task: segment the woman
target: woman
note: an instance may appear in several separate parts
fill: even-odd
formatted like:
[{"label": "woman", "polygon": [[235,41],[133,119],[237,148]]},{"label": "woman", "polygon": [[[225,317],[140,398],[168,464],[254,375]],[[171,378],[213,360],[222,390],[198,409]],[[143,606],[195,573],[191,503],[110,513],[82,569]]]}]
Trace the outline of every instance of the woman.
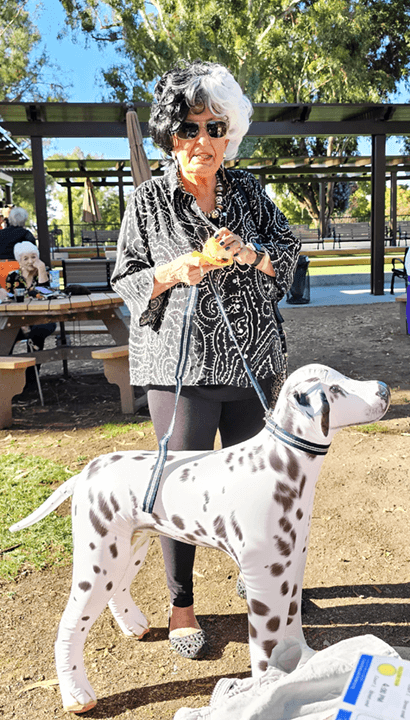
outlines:
[{"label": "woman", "polygon": [[[24,289],[29,296],[36,297],[39,293],[36,287],[49,287],[49,277],[45,264],[40,260],[38,248],[29,241],[25,241],[14,245],[14,256],[19,264],[20,268],[9,273],[6,279],[6,291],[13,294],[16,289],[20,288]],[[43,350],[46,338],[53,333],[56,328],[56,323],[45,324],[29,326],[23,326],[20,330],[16,338],[16,342],[24,339],[32,341],[34,350]],[[26,375],[28,381],[34,379],[34,373],[32,368],[28,368]]]},{"label": "woman", "polygon": [[[174,430],[168,446],[170,450],[212,450],[218,428],[225,448],[255,435],[264,426],[264,411],[216,301],[210,277],[222,301],[235,336],[250,367],[266,395],[282,382],[285,365],[273,304],[282,298],[292,283],[300,245],[289,230],[288,223],[251,174],[241,170],[224,170],[223,158],[232,159],[249,126],[252,106],[230,73],[222,65],[199,62],[181,63],[166,73],[156,86],[150,121],[150,135],[173,161],[164,174],[140,185],[129,200],[120,235],[117,262],[111,283],[130,308],[130,383],[148,387],[148,404],[158,440],[163,436],[171,422],[175,401],[175,369],[178,361],[182,322],[190,287],[199,285],[186,367]],[[193,606],[192,575],[195,547],[161,537],[171,601],[169,635],[172,646],[185,657],[200,657],[206,646],[206,638],[195,617]],[[235,262],[219,269],[191,253],[202,249],[206,236],[216,234],[226,256]]]},{"label": "woman", "polygon": [[13,251],[15,245],[23,241],[28,241],[36,246],[36,241],[33,235],[25,226],[28,216],[27,211],[20,207],[13,207],[10,211],[8,217],[8,226],[0,231],[0,260],[14,260]]}]

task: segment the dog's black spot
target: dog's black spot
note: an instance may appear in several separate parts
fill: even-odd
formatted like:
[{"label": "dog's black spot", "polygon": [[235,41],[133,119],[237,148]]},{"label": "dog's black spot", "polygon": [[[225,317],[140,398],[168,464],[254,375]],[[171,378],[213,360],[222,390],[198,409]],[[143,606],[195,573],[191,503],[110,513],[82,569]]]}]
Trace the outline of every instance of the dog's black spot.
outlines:
[{"label": "dog's black spot", "polygon": [[292,525],[286,517],[282,517],[279,521],[279,524],[285,532],[289,533],[292,528]]},{"label": "dog's black spot", "polygon": [[134,563],[135,566],[139,566],[137,565],[141,564],[141,562],[142,561],[138,560]]},{"label": "dog's black spot", "polygon": [[277,450],[272,450],[269,454],[269,463],[271,467],[278,472],[282,472],[283,468],[283,461],[279,456]]},{"label": "dog's black spot", "polygon": [[260,661],[258,665],[259,669],[263,672],[267,670],[268,665],[267,661]]},{"label": "dog's black spot", "polygon": [[91,488],[90,488],[88,493],[88,497],[91,505],[92,504],[94,503],[94,496]]},{"label": "dog's black spot", "polygon": [[115,454],[110,456],[110,462],[113,463],[114,463],[122,459],[122,454]]},{"label": "dog's black spot", "polygon": [[284,566],[278,563],[275,563],[270,566],[270,571],[271,575],[276,577],[282,575],[285,569]]},{"label": "dog's black spot", "polygon": [[232,461],[234,456],[234,453],[230,451],[225,459],[225,463],[229,465]]},{"label": "dog's black spot", "polygon": [[194,543],[196,542],[196,539],[194,535],[190,534],[185,534],[184,536],[186,540],[189,540]]},{"label": "dog's black spot", "polygon": [[171,519],[171,520],[176,527],[177,527],[181,530],[183,530],[185,529],[185,525],[181,517],[177,516],[178,515],[173,515]]},{"label": "dog's black spot", "polygon": [[90,544],[89,542],[89,546],[91,550],[97,549],[96,548],[95,544],[91,542]]},{"label": "dog's black spot", "polygon": [[293,622],[293,618],[292,617],[288,617],[287,621],[287,625],[289,625]]},{"label": "dog's black spot", "polygon": [[239,541],[242,541],[243,537],[243,535],[240,527],[236,519],[235,513],[233,511],[231,514],[230,520],[236,536],[238,537]]},{"label": "dog's black spot", "polygon": [[120,506],[118,502],[113,493],[111,493],[110,496],[110,500],[115,512],[117,512],[120,510]]},{"label": "dog's black spot", "polygon": [[87,581],[83,581],[78,584],[78,587],[85,592],[89,591],[90,590],[92,586],[90,585],[92,584]]},{"label": "dog's black spot", "polygon": [[279,537],[278,536],[274,536],[274,538],[276,542],[276,546],[280,554],[286,557],[288,557],[291,553],[291,548],[289,544]]},{"label": "dog's black spot", "polygon": [[263,649],[267,657],[270,658],[272,651],[275,647],[278,644],[276,640],[267,640],[262,643],[262,645]]},{"label": "dog's black spot", "polygon": [[214,521],[213,524],[214,529],[217,536],[224,538],[222,539],[227,539],[227,534],[225,524],[225,519],[221,516],[217,516]]},{"label": "dog's black spot", "polygon": [[133,458],[132,459],[136,461],[140,461],[146,459],[146,457],[142,455],[136,455],[138,456],[133,456]]},{"label": "dog's black spot", "polygon": [[297,479],[299,472],[299,464],[294,455],[287,448],[288,455],[287,474],[290,479],[294,481]]},{"label": "dog's black spot", "polygon": [[303,475],[300,482],[299,491],[299,498],[301,498],[307,481],[306,475]]},{"label": "dog's black spot", "polygon": [[303,511],[299,508],[296,513],[296,516],[298,520],[302,519],[303,515]]},{"label": "dog's black spot", "polygon": [[102,523],[98,517],[91,508],[89,514],[90,519],[95,531],[102,537],[103,537],[107,534],[108,530],[107,529]]},{"label": "dog's black spot", "polygon": [[198,521],[196,521],[197,528],[198,528],[195,532],[195,534],[198,534],[207,535],[207,534],[206,530],[202,527]]},{"label": "dog's black spot", "polygon": [[95,565],[93,566],[93,570],[95,574],[99,574],[101,572],[101,568],[99,566]]},{"label": "dog's black spot", "polygon": [[257,632],[253,625],[249,622],[248,621],[249,635],[249,636],[255,639],[256,637],[257,639]]},{"label": "dog's black spot", "polygon": [[111,554],[114,559],[117,558],[118,554],[118,551],[116,543],[111,543],[113,544],[109,545],[109,549]]},{"label": "dog's black spot", "polygon": [[289,609],[289,615],[292,616],[296,614],[298,609],[298,606],[296,602],[294,601],[293,600],[290,604]]},{"label": "dog's black spot", "polygon": [[74,671],[78,668],[77,667],[75,664],[72,668],[73,672]]},{"label": "dog's black spot", "polygon": [[280,591],[283,596],[287,596],[286,595],[289,591],[289,585],[287,581],[286,581],[281,585],[281,589]]},{"label": "dog's black spot", "polygon": [[98,495],[98,506],[100,510],[104,516],[108,521],[112,521],[113,519],[113,514],[109,506],[102,493],[100,492]]},{"label": "dog's black spot", "polygon": [[90,618],[89,616],[85,616],[81,618],[83,622],[84,621],[88,621]]},{"label": "dog's black spot", "polygon": [[270,619],[266,624],[266,626],[269,632],[275,632],[279,629],[280,623],[280,618],[279,616],[275,616]]},{"label": "dog's black spot", "polygon": [[298,588],[297,584],[295,584],[293,588],[292,595],[293,598],[296,595]]},{"label": "dog's black spot", "polygon": [[152,515],[152,517],[154,521],[157,525],[161,526],[163,523],[162,519],[156,514],[158,513],[153,512]]},{"label": "dog's black spot", "polygon": [[250,604],[252,610],[256,615],[265,616],[269,614],[270,610],[268,606],[262,602],[255,599],[252,599]]},{"label": "dog's black spot", "polygon": [[185,482],[188,480],[190,473],[190,469],[188,468],[184,468],[179,478],[180,482]]},{"label": "dog's black spot", "polygon": [[91,477],[99,471],[101,464],[101,460],[100,458],[96,458],[96,459],[92,461],[88,467],[87,479],[91,478]]},{"label": "dog's black spot", "polygon": [[310,407],[311,405],[310,399],[306,393],[302,393],[294,392],[294,397],[297,403],[304,407]]},{"label": "dog's black spot", "polygon": [[206,512],[207,510],[207,505],[209,504],[210,498],[208,491],[205,491],[204,495],[204,499],[205,501],[203,507],[203,512]]},{"label": "dog's black spot", "polygon": [[297,536],[295,530],[293,530],[290,532],[290,536],[292,540],[293,546],[294,547],[295,545]]}]

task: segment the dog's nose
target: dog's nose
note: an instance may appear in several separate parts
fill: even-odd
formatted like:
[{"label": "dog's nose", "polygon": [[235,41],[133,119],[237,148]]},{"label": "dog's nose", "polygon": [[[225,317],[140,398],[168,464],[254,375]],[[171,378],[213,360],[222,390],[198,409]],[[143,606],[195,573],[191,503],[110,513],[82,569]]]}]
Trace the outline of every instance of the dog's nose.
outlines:
[{"label": "dog's nose", "polygon": [[381,398],[387,402],[390,400],[390,388],[384,383],[379,381],[378,383],[379,389],[377,393],[376,391],[376,395],[381,397]]}]

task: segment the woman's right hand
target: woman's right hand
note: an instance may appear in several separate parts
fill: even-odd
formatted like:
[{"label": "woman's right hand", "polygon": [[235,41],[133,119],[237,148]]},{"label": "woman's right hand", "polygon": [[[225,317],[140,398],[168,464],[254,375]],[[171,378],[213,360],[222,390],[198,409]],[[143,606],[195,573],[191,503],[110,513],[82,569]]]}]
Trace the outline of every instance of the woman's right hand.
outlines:
[{"label": "woman's right hand", "polygon": [[206,263],[204,265],[199,257],[193,257],[191,253],[187,253],[164,265],[157,267],[154,276],[154,287],[152,299],[156,297],[180,282],[190,286],[199,284],[202,280],[205,274],[219,267]]}]

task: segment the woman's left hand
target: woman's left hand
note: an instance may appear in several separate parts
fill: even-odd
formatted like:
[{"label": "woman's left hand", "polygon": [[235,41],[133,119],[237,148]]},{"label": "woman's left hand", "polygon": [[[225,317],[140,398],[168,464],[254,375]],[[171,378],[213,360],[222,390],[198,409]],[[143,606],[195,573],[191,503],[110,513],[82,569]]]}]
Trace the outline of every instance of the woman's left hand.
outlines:
[{"label": "woman's left hand", "polygon": [[227,253],[231,257],[237,262],[242,265],[247,264],[251,264],[255,259],[255,252],[251,249],[247,247],[239,235],[232,233],[228,228],[224,227],[214,234],[217,240]]},{"label": "woman's left hand", "polygon": [[[223,226],[215,235],[215,237],[220,244],[236,262],[242,265],[251,265],[256,261],[257,253],[253,249],[248,247],[243,241],[240,236],[233,233]],[[275,277],[275,271],[273,267],[268,254],[265,254],[265,258],[261,260],[257,267],[257,269],[271,277]]]}]

